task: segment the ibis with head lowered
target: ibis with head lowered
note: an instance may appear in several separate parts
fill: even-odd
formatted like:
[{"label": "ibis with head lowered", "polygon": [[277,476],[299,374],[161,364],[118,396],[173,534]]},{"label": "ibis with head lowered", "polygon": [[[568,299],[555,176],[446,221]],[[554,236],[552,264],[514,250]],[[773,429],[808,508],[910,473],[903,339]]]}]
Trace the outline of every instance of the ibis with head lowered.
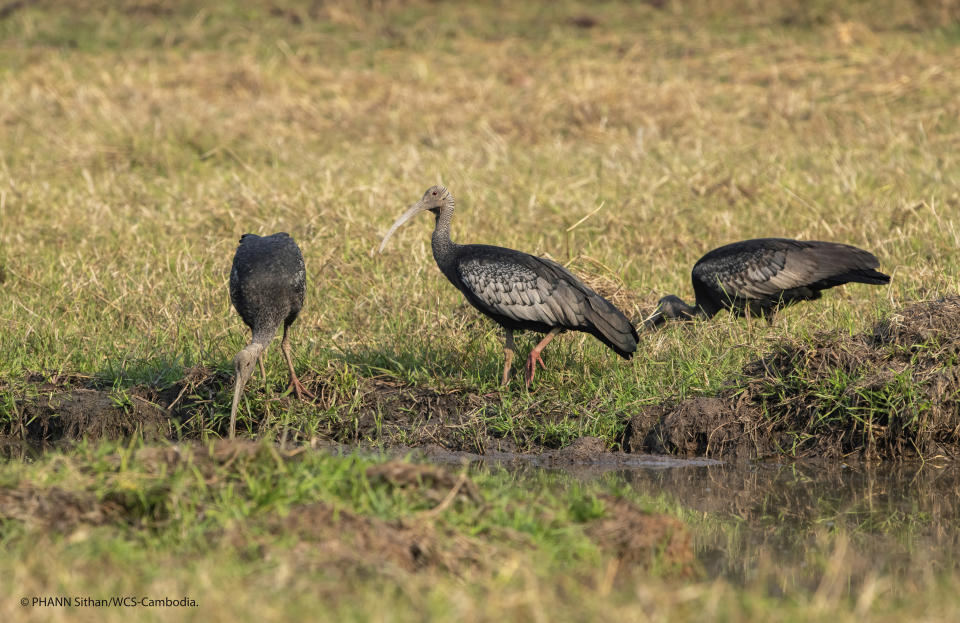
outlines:
[{"label": "ibis with head lowered", "polygon": [[230,422],[230,437],[235,436],[237,408],[244,386],[249,379],[257,362],[265,381],[265,373],[262,357],[268,345],[282,324],[283,330],[281,349],[290,373],[290,389],[301,399],[315,397],[301,383],[294,370],[288,331],[290,326],[296,319],[303,305],[306,285],[305,265],[301,251],[293,239],[285,232],[263,237],[252,234],[243,234],[233,260],[229,284],[231,301],[244,322],[252,330],[252,341],[236,355],[234,362],[236,375]]},{"label": "ibis with head lowered", "polygon": [[819,299],[823,290],[851,282],[879,285],[890,283],[890,276],[878,271],[879,261],[872,253],[856,247],[835,242],[807,241],[778,238],[764,238],[735,242],[710,251],[694,264],[692,271],[692,282],[696,299],[694,305],[689,305],[673,294],[660,299],[657,310],[643,324],[649,328],[661,327],[669,318],[690,319],[695,317],[710,318],[724,308],[739,316],[764,316],[769,320],[779,308],[801,301]]}]

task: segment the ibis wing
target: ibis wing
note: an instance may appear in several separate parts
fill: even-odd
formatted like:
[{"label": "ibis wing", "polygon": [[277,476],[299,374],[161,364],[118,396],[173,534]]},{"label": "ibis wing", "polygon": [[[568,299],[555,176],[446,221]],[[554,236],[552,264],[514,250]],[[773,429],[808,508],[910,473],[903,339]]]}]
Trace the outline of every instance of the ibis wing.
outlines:
[{"label": "ibis wing", "polygon": [[582,304],[576,292],[565,279],[557,279],[547,271],[539,270],[535,262],[526,261],[522,258],[474,257],[460,262],[457,268],[460,279],[472,298],[472,302],[489,312],[520,322],[534,322],[556,327],[579,328],[585,325]]},{"label": "ibis wing", "polygon": [[765,240],[762,245],[742,245],[739,249],[730,244],[731,251],[724,253],[712,252],[700,260],[694,268],[693,277],[730,296],[748,299],[767,299],[797,288],[822,289],[857,279],[857,273],[870,272],[879,265],[876,257],[864,250],[844,244],[811,241]]},{"label": "ibis wing", "polygon": [[473,304],[485,312],[502,316],[520,323],[531,322],[551,327],[589,332],[627,359],[636,349],[638,336],[631,323],[615,306],[592,290],[566,269],[553,261],[512,250],[471,244],[475,254],[460,261],[457,270],[462,286]]},{"label": "ibis wing", "polygon": [[[282,232],[268,236],[243,235],[236,251],[230,273],[230,295],[234,306],[249,326],[257,323],[265,325],[284,320],[289,324],[294,321],[303,304],[306,286],[306,273],[302,254],[295,242],[288,234]],[[261,319],[269,317],[269,323]]]}]

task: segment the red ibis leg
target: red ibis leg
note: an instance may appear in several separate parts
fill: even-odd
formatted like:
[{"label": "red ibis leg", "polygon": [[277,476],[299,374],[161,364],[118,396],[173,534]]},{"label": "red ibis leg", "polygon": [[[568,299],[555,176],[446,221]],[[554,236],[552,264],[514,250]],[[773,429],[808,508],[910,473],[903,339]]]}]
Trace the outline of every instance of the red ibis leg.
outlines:
[{"label": "red ibis leg", "polygon": [[536,367],[537,363],[546,370],[546,366],[540,356],[540,354],[549,342],[557,335],[563,331],[559,328],[554,328],[537,344],[531,352],[526,363],[526,386],[528,389],[535,375]]},{"label": "red ibis leg", "polygon": [[515,354],[515,350],[513,330],[504,328],[504,347],[505,361],[501,385],[507,385],[509,381],[510,372],[513,358]]},{"label": "red ibis leg", "polygon": [[299,380],[295,372],[288,335],[287,328],[285,325],[281,345],[281,349],[287,363],[290,375],[290,382],[288,389],[293,391],[297,395],[298,399],[303,400],[306,398],[315,399],[315,395],[304,387]]}]

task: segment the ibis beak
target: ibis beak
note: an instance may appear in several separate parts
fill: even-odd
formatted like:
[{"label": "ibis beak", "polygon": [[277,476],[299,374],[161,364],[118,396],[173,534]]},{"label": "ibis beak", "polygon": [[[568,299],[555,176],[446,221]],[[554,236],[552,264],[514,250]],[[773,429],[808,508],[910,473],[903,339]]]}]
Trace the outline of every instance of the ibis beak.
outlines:
[{"label": "ibis beak", "polygon": [[652,329],[658,327],[666,322],[665,316],[659,304],[654,312],[650,316],[643,320],[643,325],[645,329]]},{"label": "ibis beak", "polygon": [[427,210],[420,201],[412,206],[400,217],[395,221],[382,240],[379,250],[382,253],[387,241],[397,229],[420,212]]},{"label": "ibis beak", "polygon": [[235,386],[231,410],[230,425],[230,431],[229,435],[231,439],[235,437],[236,427],[236,423],[238,404],[241,398],[246,379],[242,379],[238,373],[235,379]]},{"label": "ibis beak", "polygon": [[[238,405],[243,393],[243,389],[253,372],[254,366],[253,364],[259,356],[263,349],[258,343],[252,343],[238,353],[235,359],[235,383],[234,392],[231,410],[230,427],[230,438],[234,438],[235,436]],[[249,360],[251,365],[241,365],[240,361]]]}]

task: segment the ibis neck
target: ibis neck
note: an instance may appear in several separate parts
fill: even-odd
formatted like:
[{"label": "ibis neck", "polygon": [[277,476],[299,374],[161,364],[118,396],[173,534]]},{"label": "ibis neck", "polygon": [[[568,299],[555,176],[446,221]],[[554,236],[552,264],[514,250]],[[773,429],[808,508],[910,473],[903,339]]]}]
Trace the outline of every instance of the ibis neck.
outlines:
[{"label": "ibis neck", "polygon": [[276,333],[277,327],[278,326],[274,325],[269,327],[259,326],[257,330],[253,331],[251,343],[246,348],[255,351],[258,357],[269,345]]},{"label": "ibis neck", "polygon": [[682,318],[691,319],[699,317],[709,317],[699,305],[690,305],[680,299],[675,305],[673,318]]},{"label": "ibis neck", "polygon": [[454,208],[449,206],[442,208],[436,218],[436,222],[434,231],[432,235],[432,249],[434,257],[441,270],[445,271],[445,267],[451,263],[458,245],[451,240],[450,231]]}]

